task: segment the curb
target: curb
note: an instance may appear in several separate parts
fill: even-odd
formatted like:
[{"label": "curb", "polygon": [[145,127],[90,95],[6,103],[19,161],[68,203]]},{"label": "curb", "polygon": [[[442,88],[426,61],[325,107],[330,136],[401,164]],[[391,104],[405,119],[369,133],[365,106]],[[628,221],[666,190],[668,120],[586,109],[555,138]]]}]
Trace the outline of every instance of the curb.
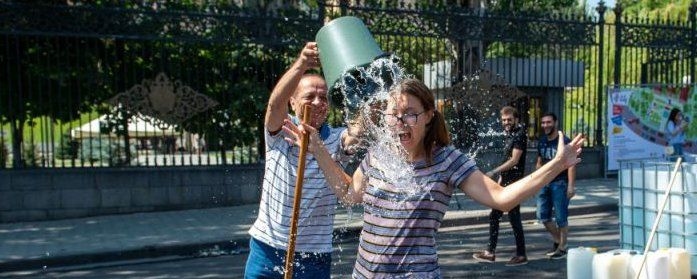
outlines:
[{"label": "curb", "polygon": [[[64,267],[85,265],[109,262],[134,260],[135,259],[157,258],[169,256],[182,256],[195,257],[204,250],[236,251],[242,249],[246,249],[249,239],[247,239],[243,246],[238,244],[234,241],[225,241],[159,246],[148,246],[130,250],[120,251],[112,251],[82,254],[64,255],[12,261],[8,261],[0,263],[0,270],[3,272],[15,271],[36,270]],[[1,278],[3,273],[0,273]]]},{"label": "curb", "polygon": [[[214,241],[188,244],[160,246],[156,245],[123,251],[99,252],[93,253],[43,257],[39,258],[0,262],[0,268],[1,272],[36,270],[56,268],[63,268],[110,262],[158,258],[175,256],[186,257],[199,257],[206,256],[206,250],[212,255],[234,254],[248,251],[249,237],[224,241]],[[447,227],[488,224],[488,213],[444,219],[440,227]],[[569,215],[583,215],[618,210],[617,204],[601,204],[597,205],[569,207]],[[361,226],[353,226],[335,227],[333,235],[334,243],[342,243],[344,239],[357,238],[360,234]],[[535,219],[535,210],[522,210],[521,215],[524,220]],[[502,222],[507,222],[507,217],[503,217]],[[0,277],[4,276],[0,272]]]}]

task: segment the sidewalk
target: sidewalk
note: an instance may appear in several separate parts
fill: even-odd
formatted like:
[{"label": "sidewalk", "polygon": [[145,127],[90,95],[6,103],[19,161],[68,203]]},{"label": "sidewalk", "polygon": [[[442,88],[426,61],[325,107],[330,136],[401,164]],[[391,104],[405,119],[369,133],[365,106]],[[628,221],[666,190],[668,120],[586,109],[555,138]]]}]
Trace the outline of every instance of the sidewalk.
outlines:
[{"label": "sidewalk", "polygon": [[[103,216],[53,221],[0,224],[0,271],[30,270],[80,264],[170,256],[191,256],[246,249],[249,239],[247,231],[256,217],[258,204],[240,206],[205,209]],[[589,179],[577,181],[577,194],[570,203],[570,215],[576,215],[617,210],[618,196],[616,179]],[[442,227],[488,223],[488,215],[490,210],[468,198],[458,190],[451,200],[450,210],[446,213]],[[350,210],[339,206],[335,222],[335,234],[358,233],[362,225],[362,208],[355,207]],[[524,220],[535,219],[535,199],[528,199],[520,208]]]}]

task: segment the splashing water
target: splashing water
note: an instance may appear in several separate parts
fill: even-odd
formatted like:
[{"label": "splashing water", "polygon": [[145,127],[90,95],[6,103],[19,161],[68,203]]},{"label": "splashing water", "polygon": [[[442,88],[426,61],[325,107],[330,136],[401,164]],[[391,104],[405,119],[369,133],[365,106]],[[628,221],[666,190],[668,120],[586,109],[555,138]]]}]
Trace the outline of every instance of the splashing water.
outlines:
[{"label": "splashing water", "polygon": [[407,160],[407,152],[400,143],[398,135],[382,121],[382,111],[390,97],[390,89],[402,80],[408,77],[399,65],[399,58],[393,55],[389,57],[379,58],[366,67],[359,67],[345,73],[341,78],[338,84],[338,91],[343,95],[341,101],[343,111],[349,125],[359,125],[365,133],[359,146],[358,150],[369,151],[373,158],[372,162],[376,167],[372,171],[382,170],[380,173],[372,173],[368,175],[378,175],[382,177],[398,191],[409,196],[422,192],[418,183],[414,180],[415,174],[413,167]]},{"label": "splashing water", "polygon": [[[368,150],[376,160],[371,160],[382,172],[374,175],[380,175],[400,192],[409,196],[422,192],[414,178],[415,174],[412,165],[407,159],[407,152],[401,145],[397,134],[383,123],[381,113],[390,97],[390,89],[404,79],[409,77],[399,65],[399,58],[394,55],[377,59],[368,66],[355,68],[346,72],[340,79],[333,93],[332,99],[335,104],[340,103],[347,123],[360,126],[366,132],[358,149],[363,151]],[[504,79],[489,72],[484,71],[463,77],[461,82],[452,86],[447,94],[450,101],[447,105],[440,108],[448,123],[455,146],[472,158],[476,159],[481,151],[501,147],[503,133],[497,120],[498,111],[502,106],[511,104],[525,95],[516,88],[508,85]],[[493,162],[488,162],[484,165],[490,166]]]},{"label": "splashing water", "polygon": [[504,106],[509,105],[516,106],[525,102],[525,94],[514,86],[509,85],[503,77],[487,70],[479,70],[471,74],[463,76],[461,81],[449,88],[442,90],[448,98],[441,108],[450,129],[453,143],[456,147],[477,161],[477,165],[483,170],[492,168],[505,159],[503,153],[499,152],[485,156],[480,156],[485,151],[499,148],[503,148],[503,141],[504,137],[503,128],[498,120],[498,111]]}]

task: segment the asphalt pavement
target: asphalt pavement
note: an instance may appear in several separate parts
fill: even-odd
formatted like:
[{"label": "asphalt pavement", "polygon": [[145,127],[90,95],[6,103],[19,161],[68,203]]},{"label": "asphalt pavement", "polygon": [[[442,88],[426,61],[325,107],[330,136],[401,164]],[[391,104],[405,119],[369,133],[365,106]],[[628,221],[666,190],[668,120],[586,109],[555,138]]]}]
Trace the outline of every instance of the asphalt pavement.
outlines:
[{"label": "asphalt pavement", "polygon": [[[68,268],[74,266],[95,265],[118,262],[139,261],[168,258],[182,258],[245,253],[249,239],[248,230],[256,217],[258,204],[240,206],[190,210],[113,215],[51,221],[10,223],[0,224],[0,276],[40,270],[44,272]],[[599,213],[616,213],[618,201],[617,179],[586,179],[577,181],[577,193],[570,203],[570,216]],[[444,217],[441,233],[452,227],[487,225],[489,209],[471,200],[459,191],[451,200],[450,208]],[[335,222],[335,239],[338,243],[356,237],[362,225],[362,209],[358,207],[348,208],[339,206]],[[524,219],[534,223],[535,206],[533,198],[522,203],[521,210]]]},{"label": "asphalt pavement", "polygon": [[[488,238],[488,225],[483,224],[446,227],[439,231],[437,238],[439,259],[443,278],[565,278],[567,274],[567,260],[553,260],[543,255],[551,243],[542,225],[534,223],[534,220],[526,220],[524,224],[527,254],[529,261],[526,265],[510,267],[504,264],[515,251],[515,246],[510,226],[502,224],[496,263],[478,263],[472,258],[471,254],[483,248]],[[112,278],[131,278],[135,279],[150,278],[164,279],[203,278],[213,279],[234,278],[241,278],[243,274],[248,252],[243,250],[233,254],[192,257],[168,257],[120,262],[108,262],[77,266],[70,266],[41,270],[14,272],[13,278],[29,279],[60,278],[80,279],[93,278],[107,279]],[[584,246],[597,248],[601,252],[617,249],[619,237],[617,212],[609,212],[570,216],[570,247]],[[358,237],[353,235],[337,239],[334,243],[334,247],[331,273],[333,278],[349,278],[355,262],[358,244]]]}]

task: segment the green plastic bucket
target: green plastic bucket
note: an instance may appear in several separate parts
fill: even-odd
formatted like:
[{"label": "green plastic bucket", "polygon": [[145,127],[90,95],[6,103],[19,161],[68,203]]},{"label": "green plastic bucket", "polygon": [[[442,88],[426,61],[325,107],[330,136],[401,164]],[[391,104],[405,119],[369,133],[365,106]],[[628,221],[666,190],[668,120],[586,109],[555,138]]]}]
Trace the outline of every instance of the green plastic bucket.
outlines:
[{"label": "green plastic bucket", "polygon": [[355,17],[349,16],[345,16],[333,20],[328,23],[319,30],[315,38],[320,52],[319,56],[324,76],[330,90],[332,90],[341,76],[348,70],[357,67],[368,65],[377,58],[385,54],[380,48],[374,38],[361,20]]}]

